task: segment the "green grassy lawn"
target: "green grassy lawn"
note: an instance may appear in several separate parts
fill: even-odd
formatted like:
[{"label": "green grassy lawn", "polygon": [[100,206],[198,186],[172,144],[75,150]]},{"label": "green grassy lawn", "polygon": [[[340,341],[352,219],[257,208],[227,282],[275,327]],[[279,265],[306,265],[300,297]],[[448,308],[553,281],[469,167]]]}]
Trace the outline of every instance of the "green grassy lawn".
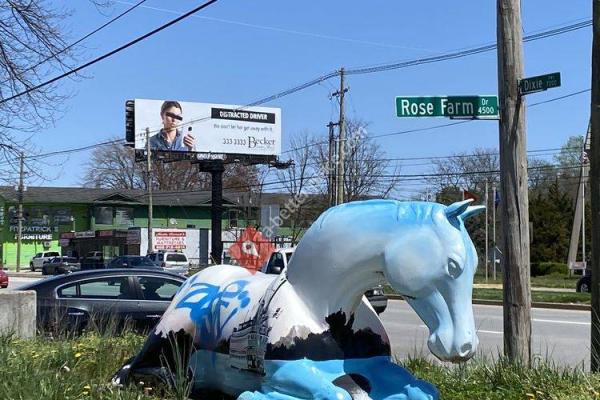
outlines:
[{"label": "green grassy lawn", "polygon": [[[566,275],[552,274],[543,276],[531,277],[531,287],[564,288],[575,289],[576,283],[580,276],[567,277]],[[481,284],[487,283],[492,284],[502,284],[502,275],[497,273],[497,279],[493,281],[491,273],[488,275],[488,279],[486,283],[485,276],[479,273],[475,276],[474,283]]]},{"label": "green grassy lawn", "polygon": [[[145,337],[133,334],[129,334],[113,337],[90,333],[78,338],[54,340],[41,338],[26,340],[0,336],[0,400],[153,400],[166,399],[184,400],[186,396],[143,383],[131,387],[120,389],[111,386],[110,377],[130,357],[136,354],[142,346]],[[440,391],[440,398],[446,400],[480,399],[493,400],[587,400],[598,399],[600,395],[600,374],[589,374],[576,369],[565,369],[537,362],[532,368],[516,366],[502,360],[498,361],[473,360],[461,365],[446,364],[440,365],[431,363],[422,358],[417,357],[398,361],[418,377],[433,383]],[[223,397],[211,395],[198,397],[202,399],[217,400]]]},{"label": "green grassy lawn", "polygon": [[[590,293],[562,292],[532,291],[532,302],[569,303],[590,304],[591,297]],[[492,289],[474,288],[473,293],[473,299],[488,300],[495,300],[502,301],[502,289]]]}]

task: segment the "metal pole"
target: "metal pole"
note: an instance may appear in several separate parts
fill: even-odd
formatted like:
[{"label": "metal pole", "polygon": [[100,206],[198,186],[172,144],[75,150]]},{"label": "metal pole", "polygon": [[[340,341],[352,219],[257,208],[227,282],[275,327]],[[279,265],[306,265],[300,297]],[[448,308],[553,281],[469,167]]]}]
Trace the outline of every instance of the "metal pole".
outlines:
[{"label": "metal pole", "polygon": [[211,186],[211,192],[212,196],[211,205],[211,256],[215,264],[221,264],[223,248],[222,239],[222,224],[223,202],[223,183],[222,178],[224,170],[224,164],[222,160],[212,160],[210,171],[212,179]]},{"label": "metal pole", "polygon": [[21,257],[22,235],[23,208],[23,194],[24,188],[23,184],[24,168],[24,155],[22,151],[20,154],[20,168],[18,190],[18,211],[17,215],[18,219],[17,242],[16,267],[16,272],[20,272]]},{"label": "metal pole", "polygon": [[340,70],[340,90],[339,94],[340,98],[339,130],[339,148],[338,152],[339,158],[338,165],[337,188],[337,204],[344,203],[345,175],[345,139],[344,102],[344,92],[347,90],[344,85],[344,70],[343,66]]},{"label": "metal pole", "polygon": [[488,180],[486,177],[485,184],[485,204],[486,208],[485,209],[485,276],[486,284],[488,281],[489,257],[488,248],[489,250],[488,223],[488,211],[489,207],[488,196]]},{"label": "metal pole", "polygon": [[147,179],[148,201],[148,219],[147,234],[148,238],[147,243],[148,243],[147,254],[153,252],[153,239],[152,235],[153,215],[153,205],[152,182],[152,175],[151,173],[152,169],[151,158],[150,135],[150,129],[146,127],[146,139],[147,161]]},{"label": "metal pole", "polygon": [[492,219],[492,232],[493,230],[492,236],[493,252],[494,256],[492,268],[493,270],[493,279],[495,282],[497,278],[496,275],[496,259],[497,255],[496,234],[496,187],[495,182],[492,187],[493,192],[493,196]]}]

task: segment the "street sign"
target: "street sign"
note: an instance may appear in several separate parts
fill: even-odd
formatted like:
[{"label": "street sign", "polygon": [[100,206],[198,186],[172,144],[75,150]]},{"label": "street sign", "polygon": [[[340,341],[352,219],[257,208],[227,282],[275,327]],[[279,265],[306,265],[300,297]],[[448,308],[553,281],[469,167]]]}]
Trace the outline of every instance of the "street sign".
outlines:
[{"label": "street sign", "polygon": [[484,119],[497,119],[499,114],[498,109],[498,96],[423,96],[419,97],[413,96],[404,96],[402,97],[396,97],[396,112],[398,117],[440,117],[461,118]]},{"label": "street sign", "polygon": [[547,90],[547,89],[561,86],[561,81],[560,72],[550,74],[537,76],[523,79],[519,80],[519,94],[524,95],[541,91]]}]

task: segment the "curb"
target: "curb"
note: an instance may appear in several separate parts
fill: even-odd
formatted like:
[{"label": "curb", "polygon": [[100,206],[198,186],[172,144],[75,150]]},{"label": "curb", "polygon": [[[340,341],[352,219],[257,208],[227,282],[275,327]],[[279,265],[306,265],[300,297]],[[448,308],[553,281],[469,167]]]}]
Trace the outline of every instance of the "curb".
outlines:
[{"label": "curb", "polygon": [[[532,302],[532,308],[559,309],[572,310],[587,311],[591,311],[591,306],[586,304],[562,303]],[[481,305],[486,305],[503,306],[502,301],[491,300],[473,299],[471,303]],[[403,296],[392,294],[387,294],[386,297],[390,300],[404,300]]]},{"label": "curb", "polygon": [[5,270],[5,271],[9,277],[16,277],[37,278],[41,278],[42,276],[41,270],[40,272],[30,272],[32,271],[24,272],[23,271],[19,272]]}]

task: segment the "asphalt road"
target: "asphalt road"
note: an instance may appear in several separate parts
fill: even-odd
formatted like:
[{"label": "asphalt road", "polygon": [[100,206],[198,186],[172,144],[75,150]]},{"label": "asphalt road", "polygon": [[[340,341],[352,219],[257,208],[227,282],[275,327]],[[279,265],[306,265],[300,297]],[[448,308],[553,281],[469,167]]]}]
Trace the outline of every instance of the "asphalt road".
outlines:
[{"label": "asphalt road", "polygon": [[[590,349],[590,311],[582,311],[533,308],[532,313],[533,349],[534,357],[563,366],[581,366],[583,361],[585,369],[589,369]],[[436,360],[429,351],[426,343],[428,335],[428,329],[406,302],[399,300],[389,300],[387,310],[380,315],[390,338],[393,354],[400,358],[417,355],[426,357],[432,360]],[[502,307],[485,305],[474,305],[475,322],[480,342],[476,358],[487,357],[495,358],[502,353],[503,345],[503,322]],[[10,277],[9,288],[15,289],[40,278]]]},{"label": "asphalt road", "polygon": [[[532,313],[532,351],[535,359],[545,360],[561,366],[583,366],[589,370],[590,350],[590,331],[591,327],[589,311],[582,311],[533,308]],[[380,315],[391,341],[393,354],[400,358],[405,358],[410,355],[424,356],[432,360],[437,360],[428,350],[427,345],[428,329],[406,302],[399,300],[389,300],[387,310]],[[503,321],[502,306],[474,305],[475,324],[477,329],[480,342],[476,358],[495,358],[503,352]]]}]

